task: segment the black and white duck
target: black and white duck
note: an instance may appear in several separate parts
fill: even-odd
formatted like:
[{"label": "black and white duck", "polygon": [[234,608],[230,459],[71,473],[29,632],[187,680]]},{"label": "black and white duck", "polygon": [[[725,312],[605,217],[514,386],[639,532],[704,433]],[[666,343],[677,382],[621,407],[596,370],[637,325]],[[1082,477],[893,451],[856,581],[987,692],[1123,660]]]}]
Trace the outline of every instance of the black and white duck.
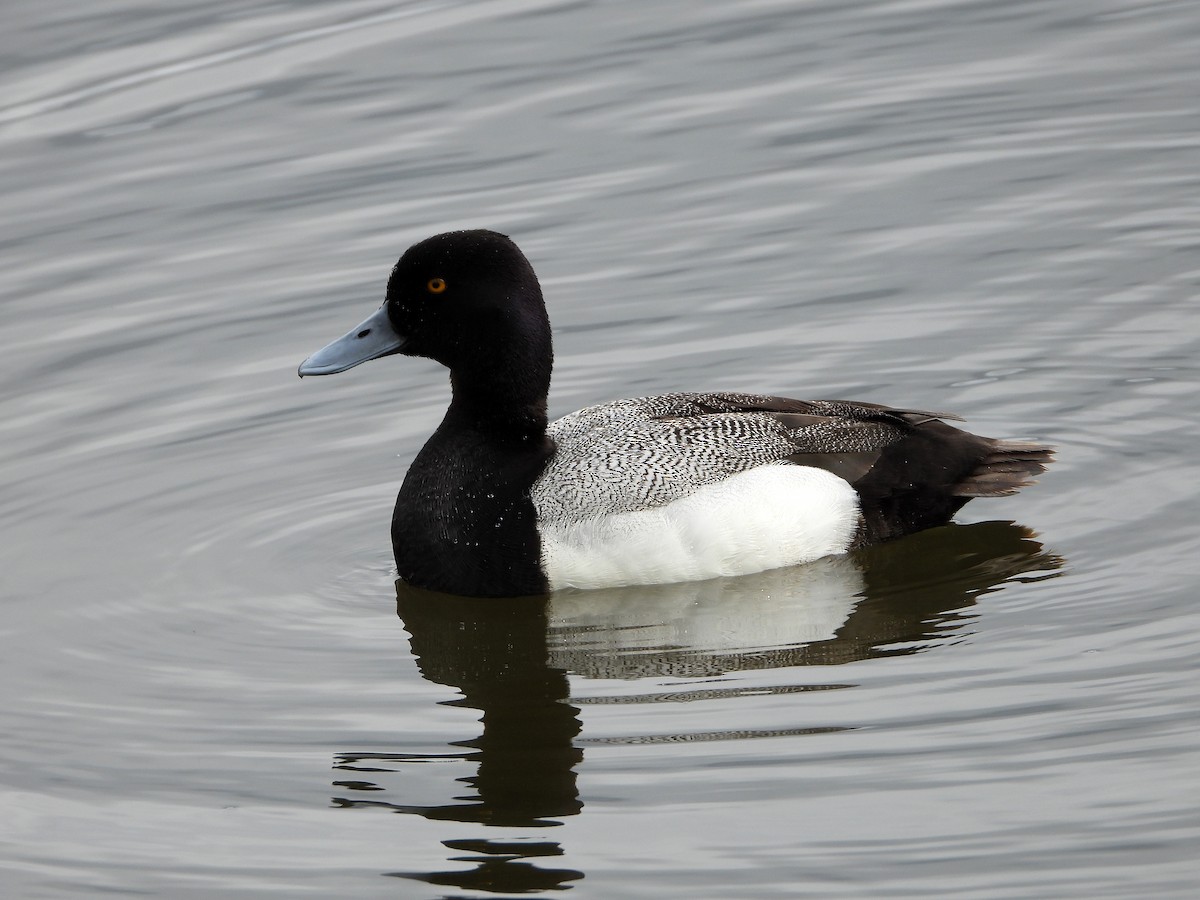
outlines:
[{"label": "black and white duck", "polygon": [[971,498],[1009,495],[1032,482],[1053,458],[1048,445],[984,438],[946,424],[954,416],[859,402],[807,400],[727,392],[677,393],[620,400],[588,407],[548,423],[547,402],[553,358],[550,326],[538,279],[524,255],[508,237],[485,229],[438,234],[409,248],[392,270],[383,306],[350,332],[313,354],[298,367],[300,376],[336,374],[373,359],[396,354],[430,357],[449,368],[453,396],[444,420],[412,462],[398,496],[391,528],[398,575],[415,586],[472,597],[529,595],[567,587],[590,588],[700,580],[795,565],[946,523]]}]

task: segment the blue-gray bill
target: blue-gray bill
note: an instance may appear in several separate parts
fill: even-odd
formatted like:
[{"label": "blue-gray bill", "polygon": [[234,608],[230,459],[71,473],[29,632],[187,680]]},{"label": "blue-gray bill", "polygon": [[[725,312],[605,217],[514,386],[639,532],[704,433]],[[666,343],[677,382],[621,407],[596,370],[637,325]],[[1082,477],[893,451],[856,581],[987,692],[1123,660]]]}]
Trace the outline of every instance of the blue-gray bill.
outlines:
[{"label": "blue-gray bill", "polygon": [[345,371],[364,362],[402,351],[404,340],[391,324],[385,306],[381,308],[349,332],[315,352],[301,363],[298,369],[299,376],[333,374]]}]

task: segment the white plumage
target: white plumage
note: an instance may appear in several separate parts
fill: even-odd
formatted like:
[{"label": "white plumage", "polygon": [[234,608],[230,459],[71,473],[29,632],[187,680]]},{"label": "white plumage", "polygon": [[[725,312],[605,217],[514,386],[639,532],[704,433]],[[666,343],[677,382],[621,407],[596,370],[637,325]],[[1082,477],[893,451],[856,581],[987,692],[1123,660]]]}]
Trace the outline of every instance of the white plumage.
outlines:
[{"label": "white plumage", "polygon": [[552,589],[671,583],[753,573],[801,563],[848,550],[859,520],[859,496],[848,482],[826,470],[785,462],[797,450],[795,433],[770,416],[727,409],[769,399],[737,394],[672,394],[615,401],[582,409],[550,424],[546,432],[555,442],[556,453],[531,490],[541,545],[541,566]]},{"label": "white plumage", "polygon": [[577,521],[541,524],[542,565],[552,589],[667,583],[745,574],[807,562],[832,554],[845,552],[853,539],[858,521],[858,496],[849,483],[825,470],[783,463],[760,466],[698,488],[684,497],[650,509],[601,515]]}]

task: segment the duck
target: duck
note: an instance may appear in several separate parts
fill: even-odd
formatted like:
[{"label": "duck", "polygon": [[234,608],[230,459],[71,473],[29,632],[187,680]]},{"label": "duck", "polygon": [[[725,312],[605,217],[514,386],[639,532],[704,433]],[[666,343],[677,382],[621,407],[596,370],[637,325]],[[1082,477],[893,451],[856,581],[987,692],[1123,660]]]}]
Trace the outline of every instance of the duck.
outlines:
[{"label": "duck", "polygon": [[625,399],[587,407],[549,422],[547,408],[553,360],[551,328],[539,280],[526,256],[507,235],[481,229],[439,233],[408,248],[390,272],[383,305],[352,330],[310,355],[298,367],[300,377],[341,373],[365,362],[393,355],[427,357],[448,368],[452,400],[438,428],[415,456],[400,487],[390,527],[397,575],[412,586],[446,594],[482,597],[545,595],[555,591],[699,581],[799,565],[946,524],[970,498],[1007,496],[1032,483],[1053,459],[1053,448],[1036,442],[984,438],[949,424],[957,415],[850,401],[812,400],[734,392],[680,392]]}]

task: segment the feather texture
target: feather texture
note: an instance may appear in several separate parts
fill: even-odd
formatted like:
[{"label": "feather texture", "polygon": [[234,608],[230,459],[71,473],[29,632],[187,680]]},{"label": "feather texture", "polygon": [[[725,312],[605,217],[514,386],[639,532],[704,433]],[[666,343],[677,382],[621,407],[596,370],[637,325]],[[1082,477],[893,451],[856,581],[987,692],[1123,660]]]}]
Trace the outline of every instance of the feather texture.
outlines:
[{"label": "feather texture", "polygon": [[531,491],[539,521],[563,525],[602,515],[660,507],[742,471],[771,463],[788,462],[822,468],[853,482],[873,466],[879,451],[898,442],[920,424],[949,416],[838,401],[813,401],[735,393],[678,393],[626,399],[584,408],[549,424],[547,432],[555,444],[556,452]]}]

